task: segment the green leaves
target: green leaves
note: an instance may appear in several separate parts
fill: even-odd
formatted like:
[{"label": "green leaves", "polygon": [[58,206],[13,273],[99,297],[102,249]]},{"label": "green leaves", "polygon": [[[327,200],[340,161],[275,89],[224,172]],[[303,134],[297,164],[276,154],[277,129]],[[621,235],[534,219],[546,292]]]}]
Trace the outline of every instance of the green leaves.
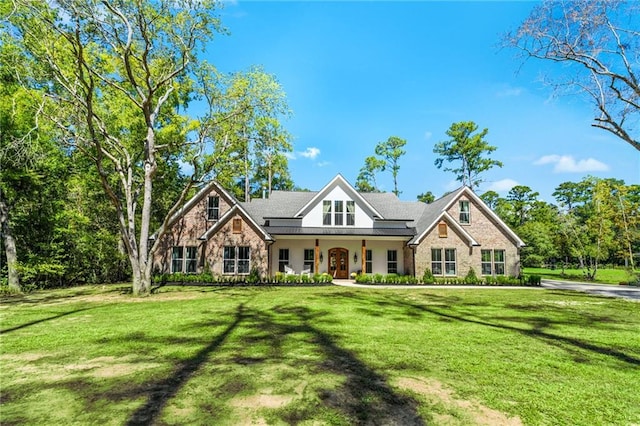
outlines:
[{"label": "green leaves", "polygon": [[494,152],[497,148],[488,144],[484,139],[488,133],[488,129],[483,129],[481,132],[473,134],[478,130],[478,126],[472,121],[463,122],[453,123],[446,133],[451,139],[436,144],[433,149],[434,153],[440,156],[436,159],[434,163],[436,167],[441,168],[445,162],[450,163],[455,163],[460,162],[459,167],[445,167],[444,170],[454,172],[457,180],[473,189],[479,185],[482,181],[479,175],[495,166],[502,167],[502,162],[490,158],[486,155]]}]

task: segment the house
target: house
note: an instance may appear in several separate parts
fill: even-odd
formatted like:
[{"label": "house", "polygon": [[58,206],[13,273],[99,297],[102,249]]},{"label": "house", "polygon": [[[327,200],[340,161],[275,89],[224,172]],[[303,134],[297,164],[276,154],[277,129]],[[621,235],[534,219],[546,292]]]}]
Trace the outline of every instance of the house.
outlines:
[{"label": "house", "polygon": [[273,191],[268,198],[240,202],[214,181],[206,185],[171,219],[171,230],[164,237],[154,259],[154,267],[157,272],[173,272],[196,273],[208,270],[215,275],[245,275],[255,269],[262,276],[271,276],[278,272],[311,273],[328,273],[337,279],[345,279],[355,272],[422,276],[427,268],[437,277],[464,277],[472,267],[478,276],[519,275],[520,250],[525,244],[501,219],[496,216],[470,188],[464,186],[431,203],[401,201],[392,193],[360,193],[339,174],[318,192]]}]

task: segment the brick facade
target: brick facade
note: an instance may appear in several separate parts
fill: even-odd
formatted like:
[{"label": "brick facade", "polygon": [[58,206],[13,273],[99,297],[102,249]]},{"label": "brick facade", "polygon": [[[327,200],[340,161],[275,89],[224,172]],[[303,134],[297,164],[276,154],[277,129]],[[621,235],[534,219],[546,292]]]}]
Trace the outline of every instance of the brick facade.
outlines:
[{"label": "brick facade", "polygon": [[[172,255],[172,250],[174,246],[191,247],[196,247],[198,259],[196,272],[200,273],[208,269],[215,275],[223,275],[222,262],[223,256],[222,251],[224,246],[251,246],[251,268],[256,267],[261,274],[266,274],[267,269],[267,247],[260,234],[244,216],[238,214],[225,218],[225,222],[214,236],[207,241],[200,239],[210,228],[218,223],[233,206],[233,201],[214,185],[210,190],[196,195],[197,199],[190,201],[189,208],[182,212],[179,218],[163,238],[154,258],[154,271],[162,273],[171,273]],[[209,220],[207,216],[208,199],[211,195],[219,197],[219,209],[218,220]],[[234,218],[240,220],[242,233],[233,233]]]},{"label": "brick facade", "polygon": [[505,250],[505,275],[516,276],[520,273],[519,249],[512,237],[486,211],[486,207],[480,205],[471,198],[463,196],[455,200],[447,210],[451,218],[459,223],[460,205],[459,200],[469,201],[470,211],[470,219],[469,224],[459,224],[480,246],[470,246],[466,238],[457,231],[449,219],[442,220],[447,226],[447,237],[440,237],[437,224],[430,230],[415,250],[416,276],[422,276],[426,268],[431,269],[431,248],[451,249],[456,249],[456,277],[464,277],[472,267],[477,276],[481,276],[481,249],[498,250]]}]

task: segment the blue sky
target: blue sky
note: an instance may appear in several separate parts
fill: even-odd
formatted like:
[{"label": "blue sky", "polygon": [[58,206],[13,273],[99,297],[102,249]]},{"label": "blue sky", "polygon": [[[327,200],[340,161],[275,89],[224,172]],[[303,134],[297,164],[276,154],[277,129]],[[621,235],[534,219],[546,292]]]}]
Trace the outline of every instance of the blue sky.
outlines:
[{"label": "blue sky", "polygon": [[[579,98],[552,98],[550,89],[539,83],[544,72],[560,72],[560,68],[541,62],[528,62],[522,67],[513,50],[502,50],[498,47],[501,34],[516,26],[528,15],[534,4],[527,2],[409,2],[240,1],[226,3],[220,17],[231,35],[218,37],[207,47],[206,58],[224,72],[246,70],[253,65],[261,65],[266,72],[275,75],[285,91],[293,115],[283,123],[293,136],[294,150],[289,163],[293,180],[298,187],[318,190],[339,172],[353,185],[366,156],[373,155],[375,145],[393,135],[407,140],[398,178],[401,200],[414,200],[418,194],[429,190],[438,197],[460,185],[453,174],[434,167],[433,144],[447,139],[445,132],[453,122],[472,121],[489,130],[486,140],[498,148],[491,156],[505,165],[486,172],[478,193],[492,189],[504,196],[513,185],[526,185],[539,192],[542,200],[553,202],[552,191],[562,182],[579,180],[588,175],[623,179],[627,184],[640,183],[640,154],[629,145],[590,125],[593,111],[590,104]],[[383,171],[378,177],[378,185],[389,192],[393,189],[391,174]]]}]

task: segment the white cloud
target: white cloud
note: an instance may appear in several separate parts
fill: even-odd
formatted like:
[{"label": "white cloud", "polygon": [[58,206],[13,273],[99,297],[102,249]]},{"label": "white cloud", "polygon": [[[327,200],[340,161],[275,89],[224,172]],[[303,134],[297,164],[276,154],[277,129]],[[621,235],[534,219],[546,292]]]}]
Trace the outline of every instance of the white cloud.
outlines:
[{"label": "white cloud", "polygon": [[319,167],[325,167],[331,164],[331,163],[327,161],[322,161],[324,162],[318,162],[316,165]]},{"label": "white cloud", "polygon": [[508,86],[504,88],[503,88],[496,93],[496,96],[500,98],[505,97],[516,97],[521,95],[524,91],[524,89],[520,87],[512,87]]},{"label": "white cloud", "polygon": [[320,153],[320,149],[319,149],[315,147],[307,147],[305,151],[299,152],[298,153],[300,156],[311,159],[315,159]]},{"label": "white cloud", "polygon": [[290,152],[285,152],[284,155],[287,159],[291,160],[295,160],[296,159],[296,155],[294,153]]},{"label": "white cloud", "polygon": [[609,166],[597,160],[592,158],[577,160],[572,156],[568,155],[558,155],[554,154],[544,156],[534,162],[534,165],[540,165],[555,164],[553,171],[555,173],[579,173],[603,171],[609,171]]},{"label": "white cloud", "polygon": [[497,181],[491,182],[488,186],[486,190],[489,191],[494,191],[500,193],[506,192],[515,186],[519,184],[518,182],[512,179],[507,178]]}]

